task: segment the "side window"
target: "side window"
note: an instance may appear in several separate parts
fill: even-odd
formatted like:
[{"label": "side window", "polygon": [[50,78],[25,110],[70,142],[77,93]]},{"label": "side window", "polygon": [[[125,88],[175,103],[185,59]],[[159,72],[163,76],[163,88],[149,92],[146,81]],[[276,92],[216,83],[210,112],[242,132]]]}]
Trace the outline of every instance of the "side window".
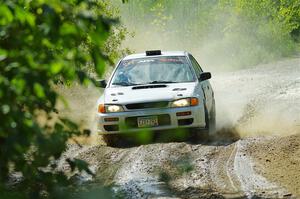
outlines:
[{"label": "side window", "polygon": [[198,63],[195,58],[191,55],[189,55],[191,61],[194,69],[195,69],[196,72],[198,77],[200,76],[200,75],[203,71]]}]

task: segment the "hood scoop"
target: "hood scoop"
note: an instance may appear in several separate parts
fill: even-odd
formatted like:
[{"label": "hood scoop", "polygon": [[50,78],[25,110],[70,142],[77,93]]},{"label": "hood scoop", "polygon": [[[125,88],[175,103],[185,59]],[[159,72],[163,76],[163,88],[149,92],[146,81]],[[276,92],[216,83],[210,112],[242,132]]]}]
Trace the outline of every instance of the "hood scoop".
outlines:
[{"label": "hood scoop", "polygon": [[173,91],[182,91],[187,90],[187,88],[174,88]]},{"label": "hood scoop", "polygon": [[157,88],[164,88],[168,86],[164,85],[144,85],[142,86],[138,86],[132,87],[133,90],[142,89]]}]

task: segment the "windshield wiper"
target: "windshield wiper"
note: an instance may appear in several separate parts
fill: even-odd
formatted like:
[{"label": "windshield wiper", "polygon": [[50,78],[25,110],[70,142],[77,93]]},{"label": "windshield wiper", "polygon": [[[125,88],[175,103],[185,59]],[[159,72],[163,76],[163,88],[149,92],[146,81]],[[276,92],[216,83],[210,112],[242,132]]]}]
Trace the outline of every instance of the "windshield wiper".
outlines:
[{"label": "windshield wiper", "polygon": [[167,81],[153,81],[151,82],[140,83],[136,83],[122,82],[112,83],[112,85],[127,86],[135,86],[139,85],[154,84],[162,84],[173,83],[177,83],[179,82]]},{"label": "windshield wiper", "polygon": [[118,82],[116,83],[112,83],[112,85],[116,85],[125,86],[134,86],[139,84],[137,84],[126,82]]}]

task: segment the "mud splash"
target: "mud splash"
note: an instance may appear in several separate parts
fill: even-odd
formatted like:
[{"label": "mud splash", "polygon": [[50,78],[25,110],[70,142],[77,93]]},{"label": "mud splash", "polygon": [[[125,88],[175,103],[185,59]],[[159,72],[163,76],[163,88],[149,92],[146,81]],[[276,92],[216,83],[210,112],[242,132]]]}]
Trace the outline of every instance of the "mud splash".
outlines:
[{"label": "mud splash", "polygon": [[233,72],[218,74],[212,79],[212,83],[215,90],[217,110],[217,121],[219,128],[230,127],[234,127],[241,137],[245,137],[261,135],[273,135],[282,136],[291,135],[300,132],[300,59],[292,59],[260,66],[250,69]]}]

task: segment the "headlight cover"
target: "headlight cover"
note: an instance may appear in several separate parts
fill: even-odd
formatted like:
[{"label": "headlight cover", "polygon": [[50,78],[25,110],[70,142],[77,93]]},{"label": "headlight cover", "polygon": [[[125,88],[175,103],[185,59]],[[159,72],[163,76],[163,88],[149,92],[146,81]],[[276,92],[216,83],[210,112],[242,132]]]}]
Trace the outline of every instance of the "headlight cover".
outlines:
[{"label": "headlight cover", "polygon": [[176,100],[172,102],[171,103],[171,107],[185,107],[194,106],[198,105],[199,101],[198,98],[194,98],[195,97],[191,98],[185,98]]},{"label": "headlight cover", "polygon": [[98,107],[98,112],[101,113],[109,113],[122,112],[124,111],[123,107],[120,105],[108,105],[100,104]]},{"label": "headlight cover", "polygon": [[122,106],[120,105],[106,105],[105,108],[106,108],[106,112],[110,113],[111,112],[123,112],[124,110]]}]

